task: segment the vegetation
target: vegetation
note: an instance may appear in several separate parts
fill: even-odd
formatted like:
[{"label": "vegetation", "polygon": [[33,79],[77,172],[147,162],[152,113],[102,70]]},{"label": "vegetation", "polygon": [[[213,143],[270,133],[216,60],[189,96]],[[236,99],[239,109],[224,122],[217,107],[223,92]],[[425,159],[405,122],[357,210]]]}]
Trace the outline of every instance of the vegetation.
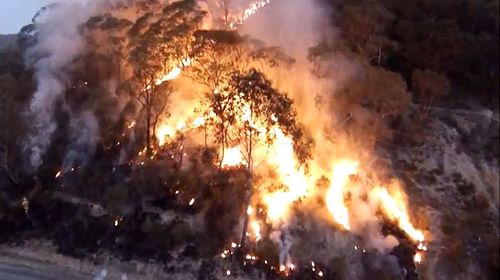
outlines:
[{"label": "vegetation", "polygon": [[[340,29],[348,49],[370,64],[378,66],[401,74],[408,84],[412,84],[412,75],[416,70],[432,71],[439,73],[449,80],[453,92],[443,105],[451,106],[473,95],[483,105],[495,109],[498,104],[498,82],[499,70],[498,63],[499,57],[498,42],[499,24],[498,1],[465,0],[461,1],[452,0],[440,1],[413,0],[409,1],[385,0],[370,1],[358,0],[324,0],[325,4],[332,5],[337,12],[332,20]],[[420,88],[412,88],[413,93],[417,94]],[[428,98],[424,98],[423,103],[429,103]]]},{"label": "vegetation", "polygon": [[[126,259],[135,258],[168,261],[173,250],[182,250],[188,257],[211,259],[241,234],[241,246],[245,249],[248,215],[247,210],[254,192],[254,175],[255,149],[275,144],[279,132],[293,139],[295,154],[300,163],[306,163],[310,153],[308,136],[298,120],[294,102],[284,93],[279,91],[264,73],[277,65],[290,65],[295,62],[279,50],[229,30],[202,30],[206,14],[193,0],[181,0],[164,5],[158,1],[145,1],[116,5],[117,13],[105,12],[90,19],[78,29],[84,41],[81,54],[64,67],[64,82],[69,85],[57,101],[55,116],[56,128],[44,163],[35,174],[26,174],[23,141],[29,134],[31,118],[25,114],[36,89],[34,64],[49,54],[42,54],[25,64],[25,56],[38,39],[33,23],[22,29],[15,43],[0,43],[0,203],[0,242],[48,235],[61,252],[82,258],[103,249],[107,249]],[[353,139],[364,134],[363,142],[374,146],[381,141],[391,142],[394,133],[402,133],[411,143],[414,136],[412,103],[419,103],[419,116],[426,117],[433,107],[473,106],[477,103],[498,113],[498,1],[462,0],[409,0],[322,0],[333,7],[332,24],[341,32],[310,49],[309,57],[315,75],[322,79],[335,79],[333,70],[327,64],[333,56],[341,56],[354,64],[357,71],[350,80],[338,85],[335,102],[328,104],[339,118],[343,129]],[[198,87],[204,123],[205,145],[186,140],[183,130],[161,148],[155,136],[161,118],[169,118],[169,106],[178,106],[172,99],[177,84],[168,75],[180,72]],[[499,242],[486,233],[495,220],[486,199],[477,194],[477,186],[457,179],[453,183],[474,218],[446,217],[441,226],[447,238],[465,232],[469,235],[452,242],[445,252],[462,265],[459,255],[465,255],[471,239],[481,230],[480,236],[495,245]],[[71,114],[89,111],[97,118],[101,133],[97,137],[96,153],[89,157],[88,164],[64,170],[64,159],[71,141]],[[498,254],[482,243],[475,255],[492,274],[498,270]],[[226,149],[236,146],[242,149],[244,166],[226,169],[222,165]],[[257,250],[270,259],[280,254],[276,244],[266,236]],[[326,275],[333,278],[347,273],[347,261],[334,258]],[[222,26],[228,28],[230,0],[223,0],[221,6]],[[136,15],[128,17],[122,15],[131,8]],[[396,130],[407,122],[412,129]],[[378,268],[373,270],[382,278],[387,277]]]}]

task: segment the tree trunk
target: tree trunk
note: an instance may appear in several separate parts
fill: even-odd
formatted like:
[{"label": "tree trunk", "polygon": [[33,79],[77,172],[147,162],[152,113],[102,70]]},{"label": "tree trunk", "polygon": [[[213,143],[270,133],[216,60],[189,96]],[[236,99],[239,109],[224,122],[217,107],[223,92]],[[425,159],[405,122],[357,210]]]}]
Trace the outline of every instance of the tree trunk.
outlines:
[{"label": "tree trunk", "polygon": [[243,248],[244,250],[246,243],[247,232],[248,228],[249,218],[248,208],[249,208],[252,195],[252,191],[253,177],[251,173],[247,170],[248,174],[247,174],[245,195],[244,212],[244,219],[241,238],[240,242],[242,250]]},{"label": "tree trunk", "polygon": [[151,148],[151,116],[149,108],[147,110],[146,123],[147,121],[146,127],[147,125],[146,142],[146,154],[148,157],[151,156],[152,153]]},{"label": "tree trunk", "polygon": [[[253,163],[252,159],[253,153],[253,137],[252,132],[253,128],[252,128],[249,123],[248,132],[246,135],[247,147],[247,172],[245,198],[245,205],[244,203],[245,209],[244,220],[242,232],[241,240],[240,244],[242,249],[245,248],[246,242],[246,234],[248,229],[249,217],[248,209],[250,205],[251,200],[253,193]],[[253,104],[254,103],[250,102],[250,107],[251,111],[250,119],[253,120]]]}]

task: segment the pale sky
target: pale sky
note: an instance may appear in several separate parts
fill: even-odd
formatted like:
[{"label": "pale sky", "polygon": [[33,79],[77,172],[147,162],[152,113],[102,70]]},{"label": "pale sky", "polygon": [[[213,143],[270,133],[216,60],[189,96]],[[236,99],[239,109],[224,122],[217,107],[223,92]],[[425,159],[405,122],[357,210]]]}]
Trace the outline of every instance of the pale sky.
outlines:
[{"label": "pale sky", "polygon": [[0,34],[13,33],[17,33],[21,27],[29,23],[36,12],[43,6],[54,1],[48,0],[0,0]]}]

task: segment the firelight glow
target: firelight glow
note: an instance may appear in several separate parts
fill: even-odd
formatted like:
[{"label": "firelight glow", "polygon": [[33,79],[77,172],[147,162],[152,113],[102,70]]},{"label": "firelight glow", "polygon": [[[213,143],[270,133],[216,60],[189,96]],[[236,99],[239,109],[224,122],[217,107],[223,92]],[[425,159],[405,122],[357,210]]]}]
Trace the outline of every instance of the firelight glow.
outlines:
[{"label": "firelight glow", "polygon": [[337,223],[341,225],[344,229],[348,230],[350,229],[349,216],[348,208],[345,206],[344,199],[345,191],[348,186],[350,176],[356,174],[359,163],[354,161],[345,160],[339,162],[334,165],[331,180],[331,184],[326,196],[326,202],[328,209]]}]

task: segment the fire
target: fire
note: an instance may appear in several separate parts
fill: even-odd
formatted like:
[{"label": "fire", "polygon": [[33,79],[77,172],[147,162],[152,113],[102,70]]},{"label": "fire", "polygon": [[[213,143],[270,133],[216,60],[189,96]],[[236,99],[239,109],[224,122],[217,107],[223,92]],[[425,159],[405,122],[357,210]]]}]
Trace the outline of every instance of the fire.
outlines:
[{"label": "fire", "polygon": [[176,133],[176,130],[173,128],[167,125],[162,125],[157,129],[156,136],[158,139],[160,147],[161,146],[163,146],[166,142],[166,140],[174,137]]},{"label": "fire", "polygon": [[198,128],[204,126],[205,124],[205,119],[202,117],[197,117],[193,122],[192,124],[194,128]]},{"label": "fire", "polygon": [[267,216],[273,221],[278,221],[285,216],[289,208],[290,204],[302,197],[307,195],[308,189],[308,178],[302,170],[297,169],[298,164],[293,147],[293,140],[285,136],[279,128],[274,129],[276,138],[271,155],[271,164],[277,166],[277,172],[281,182],[288,188],[287,191],[279,191],[265,195],[263,199],[268,209]]},{"label": "fire", "polygon": [[344,196],[348,181],[350,176],[357,174],[358,162],[348,160],[344,160],[339,162],[334,165],[332,175],[331,184],[326,196],[326,201],[327,207],[336,222],[341,225],[344,229],[348,230],[350,229],[349,216],[348,208],[346,206],[344,202]]},{"label": "fire", "polygon": [[176,135],[184,130],[195,129],[205,125],[205,119],[202,117],[196,117],[192,122],[188,122],[180,120],[176,123],[175,127],[166,123],[160,124],[156,131],[156,136],[159,142],[159,145],[162,146],[166,144],[169,140],[174,139]]},{"label": "fire", "polygon": [[241,153],[239,147],[234,147],[232,148],[226,149],[224,153],[224,157],[222,161],[222,166],[225,167],[233,167],[241,165],[243,162],[242,154]]},{"label": "fire", "polygon": [[59,178],[62,174],[62,171],[58,171],[55,176],[55,178]]},{"label": "fire", "polygon": [[[350,177],[358,174],[359,161],[350,160],[332,160],[333,164],[332,170],[325,171],[314,170],[311,174],[306,172],[300,165],[295,155],[293,139],[285,135],[281,129],[275,126],[272,130],[275,136],[275,142],[268,147],[263,158],[267,167],[271,167],[277,176],[277,181],[287,188],[271,192],[257,193],[258,199],[265,204],[267,211],[267,219],[276,226],[276,222],[283,221],[288,217],[292,204],[307,196],[317,179],[324,175],[330,175],[330,185],[324,197],[327,209],[335,222],[345,230],[351,230],[351,224],[348,207],[345,200],[345,196],[349,186]],[[367,191],[370,197],[374,199],[384,214],[391,220],[397,222],[398,226],[414,241],[419,243],[418,251],[414,257],[415,263],[421,263],[426,248],[423,243],[424,235],[422,231],[415,228],[410,221],[406,202],[400,193],[396,192],[390,193],[385,187],[375,187]],[[191,115],[174,120],[170,123],[161,123],[156,130],[156,136],[161,147],[179,133],[204,126],[207,120],[202,116]],[[225,168],[229,168],[244,165],[246,160],[239,145],[225,149],[221,165]],[[235,29],[237,25],[241,25],[250,17],[264,7],[271,3],[271,0],[258,0],[252,4],[233,20],[230,24],[231,29]],[[187,58],[169,72],[156,80],[157,85],[167,81],[175,80],[181,75],[184,68],[190,66],[195,58]],[[254,237],[257,242],[262,239],[261,224],[253,216],[249,225],[249,231],[244,234]],[[244,112],[238,121],[251,121],[249,107],[244,107]],[[293,264],[285,265],[281,264],[278,270],[285,274],[294,269]],[[257,123],[251,122],[250,125],[257,130],[264,129]],[[248,216],[254,215],[254,210],[251,206],[247,209]],[[230,247],[235,248],[241,246],[233,242]],[[194,205],[195,199],[193,198],[189,201],[189,205]],[[132,129],[135,125],[135,121],[128,126]],[[226,258],[228,253],[224,252],[221,257]],[[323,272],[319,271],[318,276],[323,277]],[[232,273],[228,269],[227,276]],[[312,166],[318,166],[314,161]],[[61,176],[60,171],[56,177]],[[316,269],[313,261],[312,266]]]},{"label": "fire", "polygon": [[250,4],[248,8],[247,8],[229,24],[231,29],[235,29],[236,27],[237,26],[242,24],[262,8],[266,6],[271,3],[271,0],[259,0],[255,2]]},{"label": "fire", "polygon": [[389,219],[397,221],[398,225],[412,240],[420,242],[424,242],[424,235],[422,231],[415,228],[410,221],[406,205],[400,195],[396,196],[391,196],[387,189],[383,187],[379,187],[372,190],[372,195],[374,195],[380,199],[382,211],[387,215]]},{"label": "fire", "polygon": [[261,228],[260,224],[256,221],[253,221],[251,224],[251,226],[253,233],[255,237],[256,242],[257,241],[261,240],[261,234],[260,232]]},{"label": "fire", "polygon": [[157,79],[155,84],[158,85],[162,84],[164,82],[174,80],[178,78],[181,74],[183,70],[183,68],[190,66],[192,62],[192,59],[188,57],[188,58],[182,60],[182,63],[178,66],[172,69],[172,70],[161,77]]},{"label": "fire", "polygon": [[418,252],[414,255],[414,259],[413,259],[416,264],[417,262],[417,264],[422,262],[422,256],[420,252]]}]

